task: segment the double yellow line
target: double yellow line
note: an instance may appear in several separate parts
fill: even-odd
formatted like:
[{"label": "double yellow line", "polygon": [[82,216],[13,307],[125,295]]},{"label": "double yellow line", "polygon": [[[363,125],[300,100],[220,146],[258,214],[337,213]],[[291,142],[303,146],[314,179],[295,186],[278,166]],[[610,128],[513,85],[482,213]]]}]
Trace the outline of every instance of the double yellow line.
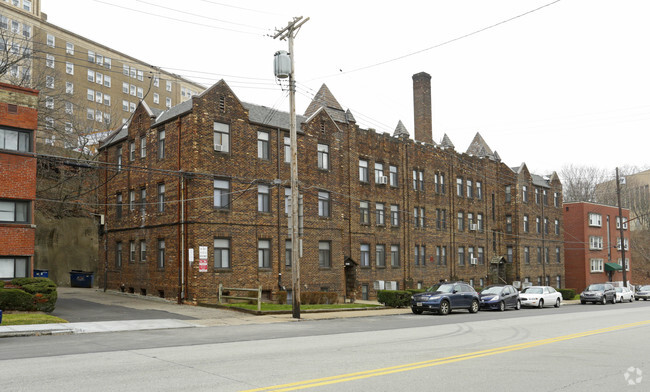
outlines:
[{"label": "double yellow line", "polygon": [[430,360],[383,368],[328,377],[309,380],[242,391],[243,392],[275,391],[274,392],[298,390],[339,383],[374,377],[424,368],[462,361],[470,359],[483,357],[540,346],[548,344],[590,336],[650,324],[650,320],[620,325],[589,331],[534,341],[496,348]]}]

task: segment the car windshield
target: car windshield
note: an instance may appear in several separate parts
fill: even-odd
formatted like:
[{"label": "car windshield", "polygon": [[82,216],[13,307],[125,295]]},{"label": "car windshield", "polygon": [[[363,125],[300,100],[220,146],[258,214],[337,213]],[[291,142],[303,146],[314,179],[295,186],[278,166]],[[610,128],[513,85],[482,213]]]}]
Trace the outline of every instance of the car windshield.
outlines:
[{"label": "car windshield", "polygon": [[503,289],[503,287],[499,286],[493,286],[491,287],[486,288],[480,292],[482,293],[480,294],[500,294]]},{"label": "car windshield", "polygon": [[621,287],[617,287],[615,288],[616,292],[621,293],[623,292],[623,289]]},{"label": "car windshield", "polygon": [[523,293],[530,294],[542,294],[542,288],[527,288],[523,290]]},{"label": "car windshield", "polygon": [[453,292],[453,289],[454,285],[452,284],[436,284],[427,290],[427,291],[432,292],[438,292],[449,293]]},{"label": "car windshield", "polygon": [[604,291],[604,285],[602,284],[592,284],[586,289],[589,291]]},{"label": "car windshield", "polygon": [[643,286],[639,289],[642,291],[650,291],[650,285],[646,285],[644,286]]}]

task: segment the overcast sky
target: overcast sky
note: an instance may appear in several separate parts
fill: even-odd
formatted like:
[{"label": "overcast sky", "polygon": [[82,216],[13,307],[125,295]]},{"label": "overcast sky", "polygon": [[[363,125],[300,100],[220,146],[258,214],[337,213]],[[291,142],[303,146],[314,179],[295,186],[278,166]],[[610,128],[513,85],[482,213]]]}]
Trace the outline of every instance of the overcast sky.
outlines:
[{"label": "overcast sky", "polygon": [[325,83],[344,108],[351,110],[360,126],[392,133],[400,119],[413,136],[412,74],[424,71],[432,75],[433,139],[438,143],[446,132],[459,151],[464,152],[477,131],[510,167],[525,162],[534,173],[547,174],[568,164],[591,165],[609,169],[626,165],[649,166],[650,122],[650,22],[649,0],[517,0],[339,1],[155,0],[42,0],[42,11],[47,14],[49,22],[207,86],[223,78],[243,101],[289,110],[287,94],[274,82],[272,62],[276,50],[287,50],[287,43],[266,36],[296,16],[311,17],[296,36],[295,47],[298,113],[303,113],[316,91]]}]

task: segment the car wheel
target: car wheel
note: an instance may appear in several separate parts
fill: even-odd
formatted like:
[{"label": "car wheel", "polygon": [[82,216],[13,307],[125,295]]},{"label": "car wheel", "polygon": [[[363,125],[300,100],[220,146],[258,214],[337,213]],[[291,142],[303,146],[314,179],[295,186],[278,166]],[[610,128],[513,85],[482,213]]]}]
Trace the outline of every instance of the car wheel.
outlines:
[{"label": "car wheel", "polygon": [[499,304],[499,311],[505,311],[506,308],[504,300],[503,302],[502,300]]},{"label": "car wheel", "polygon": [[444,315],[448,315],[450,311],[450,305],[448,301],[444,300],[440,303],[439,314]]},{"label": "car wheel", "polygon": [[616,296],[613,296],[612,299],[612,304],[614,304],[618,301],[616,301]]},{"label": "car wheel", "polygon": [[475,298],[472,302],[471,307],[470,305],[469,312],[472,313],[477,313],[479,310],[479,303]]},{"label": "car wheel", "polygon": [[607,299],[605,295],[603,295],[603,296],[600,302],[601,302],[602,305],[606,305],[607,303]]},{"label": "car wheel", "polygon": [[629,302],[633,302],[634,301],[634,297],[631,296]]},{"label": "car wheel", "polygon": [[579,301],[582,303],[580,304],[586,304],[586,301],[582,301],[583,300]]},{"label": "car wheel", "polygon": [[561,299],[557,298],[554,306],[556,307],[554,308],[559,308],[560,306],[560,300]]},{"label": "car wheel", "polygon": [[543,308],[544,304],[543,306],[544,302],[543,299],[540,299],[538,304],[538,308],[540,309]]},{"label": "car wheel", "polygon": [[639,301],[639,298],[635,298],[636,301]]},{"label": "car wheel", "polygon": [[423,310],[415,308],[411,308],[413,313],[416,314],[422,314],[423,312]]},{"label": "car wheel", "polygon": [[521,308],[521,302],[522,301],[518,300],[515,307],[515,310],[520,310]]}]

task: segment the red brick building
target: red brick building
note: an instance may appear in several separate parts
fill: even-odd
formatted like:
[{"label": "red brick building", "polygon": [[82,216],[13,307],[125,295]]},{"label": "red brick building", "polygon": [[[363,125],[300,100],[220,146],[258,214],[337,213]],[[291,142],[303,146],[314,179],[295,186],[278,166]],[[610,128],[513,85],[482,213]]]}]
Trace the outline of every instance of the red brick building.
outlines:
[{"label": "red brick building", "polygon": [[[466,153],[457,153],[447,134],[440,144],[433,142],[431,123],[430,75],[422,73],[413,76],[416,125],[414,141],[400,121],[393,135],[360,128],[350,110],[344,110],[326,86],[322,86],[302,117],[298,116],[298,169],[304,212],[300,277],[303,291],[333,291],[346,298],[374,298],[378,289],[427,286],[442,279],[463,279],[477,286],[498,282],[542,279],[542,267],[524,263],[520,249],[520,205],[542,210],[541,204],[522,204],[518,195],[519,181],[529,181],[531,189],[542,188],[561,199],[561,185],[555,176],[548,179],[511,170],[478,134]],[[106,217],[105,248],[100,254],[106,278],[100,276],[100,284],[133,292],[193,300],[215,296],[219,283],[232,287],[262,287],[268,296],[291,283],[291,246],[287,223],[290,170],[289,115],[274,109],[240,101],[223,80],[201,94],[162,113],[140,103],[128,125],[102,142],[100,159],[105,162],[101,204]],[[548,275],[563,274],[563,250],[559,262],[545,269]],[[562,218],[560,206],[547,205],[546,216]]]},{"label": "red brick building", "polygon": [[27,277],[32,275],[35,238],[35,227],[33,223],[33,209],[36,192],[36,158],[33,154],[35,131],[37,127],[37,105],[38,91],[21,87],[0,83],[0,279],[8,280],[17,277]]},{"label": "red brick building", "polygon": [[[585,202],[564,203],[564,217],[565,229],[564,233],[565,247],[565,270],[567,287],[582,290],[590,284],[610,281],[623,282],[622,269],[622,258],[619,211],[617,207]],[[623,220],[625,257],[626,261],[626,277],[628,281],[632,281],[630,266],[630,240],[628,227],[629,209],[623,209]]]}]

